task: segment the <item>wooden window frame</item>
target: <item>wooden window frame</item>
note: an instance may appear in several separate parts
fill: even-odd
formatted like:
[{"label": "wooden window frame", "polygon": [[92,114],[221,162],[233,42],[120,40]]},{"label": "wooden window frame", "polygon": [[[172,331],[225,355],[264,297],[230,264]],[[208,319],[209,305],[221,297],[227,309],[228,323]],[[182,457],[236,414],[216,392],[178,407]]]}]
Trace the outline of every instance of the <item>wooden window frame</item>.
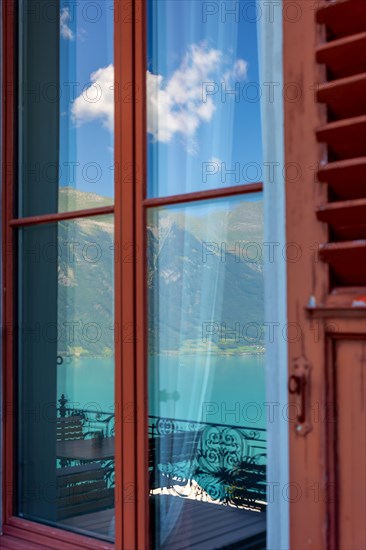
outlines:
[{"label": "wooden window frame", "polygon": [[[3,535],[51,548],[76,550],[80,549],[103,550],[149,547],[148,501],[147,404],[147,372],[146,365],[147,345],[146,314],[147,310],[146,287],[146,212],[148,208],[262,192],[262,182],[158,198],[146,198],[146,115],[145,110],[146,40],[146,0],[116,0],[114,44],[114,59],[116,90],[115,109],[115,193],[114,206],[18,218],[14,217],[14,201],[17,182],[16,165],[17,156],[16,39],[17,35],[16,0],[3,0],[3,125],[2,134],[3,160],[2,248],[3,290],[3,403],[3,516],[2,521]],[[115,268],[115,516],[122,519],[116,522],[115,544],[14,516],[15,446],[15,373],[16,365],[13,358],[16,343],[13,332],[14,312],[15,273],[13,260],[14,232],[23,227],[114,213]],[[133,261],[123,261],[123,249],[135,250]],[[133,92],[127,101],[122,95],[125,89]],[[133,338],[124,339],[124,329],[131,335],[132,328]],[[124,417],[125,410],[129,410],[128,419]],[[128,448],[128,453],[123,453],[123,448]],[[134,413],[131,421],[131,407]],[[127,135],[133,139],[123,139]]]}]

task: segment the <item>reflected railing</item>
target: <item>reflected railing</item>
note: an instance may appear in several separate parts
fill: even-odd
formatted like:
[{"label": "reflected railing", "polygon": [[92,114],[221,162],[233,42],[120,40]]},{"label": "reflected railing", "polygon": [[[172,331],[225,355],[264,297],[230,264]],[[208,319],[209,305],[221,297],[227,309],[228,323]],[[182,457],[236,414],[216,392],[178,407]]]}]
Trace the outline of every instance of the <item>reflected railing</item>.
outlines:
[{"label": "reflected railing", "polygon": [[88,452],[81,452],[79,457],[77,457],[77,451],[69,454],[74,455],[73,458],[66,457],[58,458],[58,467],[62,467],[78,466],[83,464],[98,463],[102,469],[105,482],[108,489],[115,488],[115,473],[113,456],[114,452],[108,453],[107,457],[103,451],[107,443],[114,443],[115,427],[115,417],[114,413],[103,411],[96,408],[86,408],[72,407],[68,406],[69,401],[63,393],[58,401],[57,416],[57,441],[64,443],[63,451],[65,452],[65,444],[71,441],[71,445],[76,441],[90,440],[87,450],[91,447],[95,450],[90,453],[90,457],[87,457]]},{"label": "reflected railing", "polygon": [[[150,494],[167,493],[189,498],[261,511],[266,509],[266,429],[196,421],[153,416],[149,416],[148,421]],[[113,413],[91,409],[81,409],[67,406],[68,402],[64,395],[59,399],[58,418],[68,418],[77,417],[81,419],[84,438],[98,437],[105,438],[114,438],[115,428],[115,418]],[[114,469],[108,460],[106,471],[108,486],[114,486]]]},{"label": "reflected railing", "polygon": [[149,416],[150,466],[151,474],[150,485],[152,489],[166,487],[172,488],[181,496],[258,510],[264,510],[266,506],[266,429],[214,423],[189,421]]},{"label": "reflected railing", "polygon": [[115,417],[114,413],[103,411],[96,408],[87,408],[89,409],[67,406],[68,400],[63,393],[59,400],[58,415],[59,418],[74,417],[78,417],[82,420],[84,436],[85,438],[93,437],[101,433],[103,437],[114,437],[115,423]]}]

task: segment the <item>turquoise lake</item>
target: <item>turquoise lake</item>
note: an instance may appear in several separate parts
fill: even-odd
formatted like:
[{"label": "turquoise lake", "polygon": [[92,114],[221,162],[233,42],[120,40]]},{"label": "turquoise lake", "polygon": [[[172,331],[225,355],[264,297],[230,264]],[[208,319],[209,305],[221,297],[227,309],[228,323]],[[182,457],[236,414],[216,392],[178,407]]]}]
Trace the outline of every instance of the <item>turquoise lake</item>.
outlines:
[{"label": "turquoise lake", "polygon": [[[177,356],[157,355],[149,356],[149,414],[164,417],[261,428],[265,428],[265,368],[263,355],[221,356],[197,354]],[[58,399],[63,392],[74,406],[109,412],[114,410],[114,364],[113,357],[107,358],[74,358],[58,367]]]}]

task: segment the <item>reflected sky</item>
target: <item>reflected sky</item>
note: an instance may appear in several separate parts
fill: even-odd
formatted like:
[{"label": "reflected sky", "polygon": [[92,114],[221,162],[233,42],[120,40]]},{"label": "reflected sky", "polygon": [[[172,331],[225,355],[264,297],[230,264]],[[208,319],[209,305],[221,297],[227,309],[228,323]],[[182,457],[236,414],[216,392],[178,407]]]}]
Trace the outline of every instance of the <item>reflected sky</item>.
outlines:
[{"label": "reflected sky", "polygon": [[60,107],[60,185],[74,187],[81,191],[86,191],[113,198],[114,190],[113,156],[114,82],[113,49],[113,0],[99,0],[92,2],[69,0],[60,0],[60,86],[61,90]]},{"label": "reflected sky", "polygon": [[[148,69],[147,73],[148,121],[149,196],[162,196],[261,181],[261,163],[260,96],[258,68],[257,37],[255,2],[210,3],[202,1],[179,0],[175,1],[150,0],[148,4]],[[234,14],[222,12],[223,4],[233,4]]]},{"label": "reflected sky", "polygon": [[[219,8],[211,14],[210,3],[199,0],[148,0],[147,84],[148,112],[148,196],[161,196],[262,181],[261,165],[260,95],[258,67],[256,1],[248,0],[232,3],[237,14],[223,13],[221,3],[212,3]],[[60,0],[60,73],[62,91],[60,109],[60,164],[63,170],[59,185],[67,185],[109,197],[113,197],[113,117],[114,77],[113,54],[113,0],[100,0],[96,2]]]}]

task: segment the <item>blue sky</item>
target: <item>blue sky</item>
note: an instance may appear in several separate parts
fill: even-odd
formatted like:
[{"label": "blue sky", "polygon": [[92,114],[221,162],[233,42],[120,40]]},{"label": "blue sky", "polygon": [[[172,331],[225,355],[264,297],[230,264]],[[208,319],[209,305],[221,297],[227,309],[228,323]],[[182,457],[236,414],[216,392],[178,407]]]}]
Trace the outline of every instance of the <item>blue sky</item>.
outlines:
[{"label": "blue sky", "polygon": [[[207,15],[203,11],[208,3],[188,0],[168,1],[152,0],[149,5],[148,70],[153,75],[163,76],[158,89],[162,94],[162,101],[170,102],[172,113],[182,113],[193,118],[202,106],[202,101],[211,102],[212,112],[207,114],[206,119],[198,117],[196,131],[192,133],[178,125],[179,131],[168,132],[175,122],[174,118],[161,136],[152,133],[148,134],[149,150],[149,196],[161,196],[245,183],[245,174],[252,181],[257,181],[255,163],[261,164],[260,101],[250,101],[257,88],[251,88],[250,83],[259,83],[256,22],[250,22],[250,11],[245,12],[249,4],[247,0],[239,2],[213,3],[218,9],[217,14]],[[157,112],[150,123],[150,131],[157,126],[164,126],[164,113]],[[222,10],[223,4],[239,6],[237,16],[225,15]],[[224,93],[235,88],[239,91],[236,95]],[[236,170],[234,175],[229,174],[229,170]],[[205,90],[213,93],[205,96]],[[211,86],[205,83],[214,82]],[[152,96],[156,96],[155,88]]]},{"label": "blue sky", "polygon": [[[113,65],[113,3],[108,0],[90,3],[84,0],[80,2],[61,0],[60,53],[60,79],[62,93],[60,107],[60,163],[63,174],[60,179],[60,185],[69,185],[83,191],[88,191],[113,198],[113,129],[110,124],[113,114],[113,79],[99,79],[94,86],[90,87],[94,80],[91,75],[97,71],[103,71],[105,76],[109,77],[107,68]],[[76,176],[73,181],[65,176],[73,171],[64,164],[69,162],[81,164],[76,169]],[[92,4],[97,5],[99,9],[93,9]],[[77,112],[74,106],[78,106]]]},{"label": "blue sky", "polygon": [[[248,0],[241,0],[237,19],[221,12],[224,3],[217,2],[218,14],[206,15],[203,11],[208,3],[198,0],[151,0],[149,5],[148,54],[148,120],[149,196],[161,196],[257,181],[256,166],[261,164],[260,100],[250,101],[258,93],[257,23],[244,16],[243,7],[248,7]],[[60,157],[61,169],[65,162],[80,162],[75,183],[61,179],[61,185],[70,184],[83,191],[91,191],[109,197],[113,195],[113,16],[111,0],[98,1],[100,9],[83,10],[89,3],[61,0],[61,82],[79,82],[71,95],[69,86],[64,87],[61,102]],[[236,88],[236,95],[224,93]],[[100,169],[93,168],[91,163],[97,163]]]}]

